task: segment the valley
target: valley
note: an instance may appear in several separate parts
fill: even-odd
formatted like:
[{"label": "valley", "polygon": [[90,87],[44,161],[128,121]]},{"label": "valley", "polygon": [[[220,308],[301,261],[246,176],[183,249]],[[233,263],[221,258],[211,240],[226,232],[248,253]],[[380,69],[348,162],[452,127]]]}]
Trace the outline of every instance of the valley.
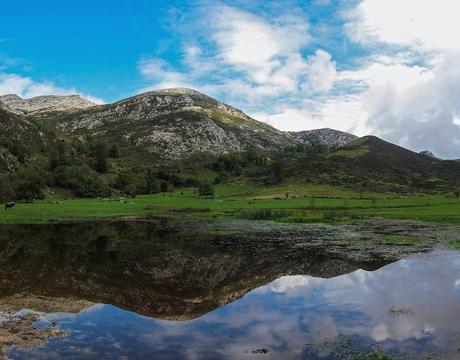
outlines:
[{"label": "valley", "polygon": [[2,1],[0,13],[0,360],[460,360],[460,43],[459,0],[434,1],[228,0],[30,1]]},{"label": "valley", "polygon": [[266,124],[250,118],[239,110],[192,90],[179,88],[149,92],[108,105],[95,105],[84,99],[72,97],[43,97],[26,100],[10,95],[0,97],[3,130],[0,136],[0,201],[36,202],[49,198],[49,194],[62,194],[66,198],[90,198],[135,197],[136,195],[179,192],[208,188],[201,196],[213,195],[213,186],[234,187],[236,192],[243,193],[245,186],[254,189],[252,196],[258,197],[257,193],[295,184],[304,189],[292,195],[318,197],[317,193],[308,193],[309,187],[353,191],[353,197],[363,197],[363,194],[375,193],[377,197],[411,197],[419,194],[433,196],[458,197],[460,185],[460,163],[413,152],[373,136],[358,137],[330,129],[321,129],[296,133],[282,132]]}]

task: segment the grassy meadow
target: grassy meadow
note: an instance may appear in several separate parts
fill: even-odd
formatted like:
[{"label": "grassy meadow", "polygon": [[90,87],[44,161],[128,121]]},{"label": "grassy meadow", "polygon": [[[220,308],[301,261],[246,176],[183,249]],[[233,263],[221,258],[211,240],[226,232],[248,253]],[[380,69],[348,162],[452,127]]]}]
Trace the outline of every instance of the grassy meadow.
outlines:
[{"label": "grassy meadow", "polygon": [[460,224],[460,199],[450,195],[423,195],[404,196],[388,193],[362,193],[331,186],[300,183],[286,183],[273,187],[263,187],[242,182],[229,185],[216,185],[215,196],[210,198],[200,197],[195,189],[180,189],[173,192],[150,195],[140,195],[135,198],[89,199],[66,199],[61,195],[48,196],[45,200],[32,203],[18,203],[12,210],[0,210],[0,223],[40,223],[61,220],[137,217],[154,217],[184,219],[239,218],[261,220],[274,220],[284,222],[343,222],[376,217],[395,219],[410,219],[430,222]]}]

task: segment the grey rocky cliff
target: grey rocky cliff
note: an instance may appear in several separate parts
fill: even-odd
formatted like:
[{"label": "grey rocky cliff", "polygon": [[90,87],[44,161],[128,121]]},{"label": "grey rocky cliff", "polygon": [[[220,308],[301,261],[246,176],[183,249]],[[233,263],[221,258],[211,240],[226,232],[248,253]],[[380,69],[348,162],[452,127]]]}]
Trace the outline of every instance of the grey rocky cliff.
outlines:
[{"label": "grey rocky cliff", "polygon": [[338,147],[346,145],[359,138],[352,134],[328,128],[324,128],[320,129],[306,131],[294,132],[290,132],[290,135],[295,139],[302,143],[310,145],[326,145]]},{"label": "grey rocky cliff", "polygon": [[13,109],[4,102],[2,100],[0,96],[0,110],[4,111],[6,113],[17,115],[17,116],[22,115],[22,112]]}]

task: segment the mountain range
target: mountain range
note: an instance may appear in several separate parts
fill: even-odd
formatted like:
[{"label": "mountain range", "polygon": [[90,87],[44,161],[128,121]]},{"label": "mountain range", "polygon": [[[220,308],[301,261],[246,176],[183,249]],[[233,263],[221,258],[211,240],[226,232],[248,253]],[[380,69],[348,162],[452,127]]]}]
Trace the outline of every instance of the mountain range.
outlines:
[{"label": "mountain range", "polygon": [[200,151],[215,154],[246,151],[250,148],[261,150],[276,150],[295,143],[318,144],[341,146],[356,139],[356,136],[330,129],[296,132],[282,132],[264,123],[253,119],[237,109],[191,89],[177,88],[148,92],[107,105],[97,105],[77,95],[67,96],[41,96],[25,100],[16,95],[0,96],[0,101],[19,115],[37,118],[50,127],[68,136],[78,136],[90,134],[104,137],[119,144],[130,153],[139,155],[139,152],[164,159],[178,159]]},{"label": "mountain range", "polygon": [[327,153],[310,155],[300,154],[283,159],[282,164],[288,176],[306,180],[333,183],[352,186],[359,182],[365,188],[370,181],[376,189],[386,190],[388,183],[407,189],[411,186],[442,189],[456,187],[460,182],[460,162],[443,161],[426,153],[418,154],[374,137],[360,138],[351,134],[331,129],[323,129],[295,132],[283,132],[250,117],[240,110],[191,89],[176,88],[146,92],[111,104],[98,105],[77,95],[63,96],[42,96],[24,100],[16,95],[0,96],[0,173],[12,172],[23,164],[51,153],[63,143],[67,143],[90,136],[118,146],[123,154],[118,167],[124,167],[123,163],[150,166],[176,161],[185,161],[193,155],[214,156],[251,151],[264,154],[268,158],[276,158],[288,148],[303,146],[312,147],[324,145],[330,149]]}]

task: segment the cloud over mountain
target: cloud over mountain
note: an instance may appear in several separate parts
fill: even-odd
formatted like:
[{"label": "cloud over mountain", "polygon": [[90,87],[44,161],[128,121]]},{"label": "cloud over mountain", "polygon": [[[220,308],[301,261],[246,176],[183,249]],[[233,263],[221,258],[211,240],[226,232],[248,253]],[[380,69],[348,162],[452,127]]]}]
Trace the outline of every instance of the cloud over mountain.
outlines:
[{"label": "cloud over mountain", "polygon": [[236,103],[255,113],[264,108],[273,113],[279,112],[277,102],[286,103],[287,98],[290,107],[297,107],[309,96],[326,93],[331,90],[337,77],[336,64],[330,53],[318,47],[306,50],[310,45],[311,37],[309,33],[310,24],[305,13],[293,11],[269,16],[246,11],[236,7],[221,4],[199,9],[198,13],[204,16],[195,24],[189,24],[190,28],[197,29],[199,36],[184,44],[183,55],[180,72],[171,64],[159,58],[145,58],[140,60],[139,65],[140,72],[153,83],[150,88],[159,88],[175,86],[185,86],[192,87]]},{"label": "cloud over mountain", "polygon": [[386,49],[386,56],[377,57],[360,69],[341,74],[343,80],[363,82],[366,87],[359,99],[367,117],[366,127],[374,133],[387,139],[416,150],[427,148],[448,157],[458,157],[458,144],[460,144],[460,128],[459,124],[460,108],[458,101],[460,94],[460,45],[455,35],[460,29],[456,14],[460,11],[459,2],[446,0],[440,1],[389,1],[363,0],[353,11],[352,21],[348,25],[349,34],[354,40],[377,49]]}]

